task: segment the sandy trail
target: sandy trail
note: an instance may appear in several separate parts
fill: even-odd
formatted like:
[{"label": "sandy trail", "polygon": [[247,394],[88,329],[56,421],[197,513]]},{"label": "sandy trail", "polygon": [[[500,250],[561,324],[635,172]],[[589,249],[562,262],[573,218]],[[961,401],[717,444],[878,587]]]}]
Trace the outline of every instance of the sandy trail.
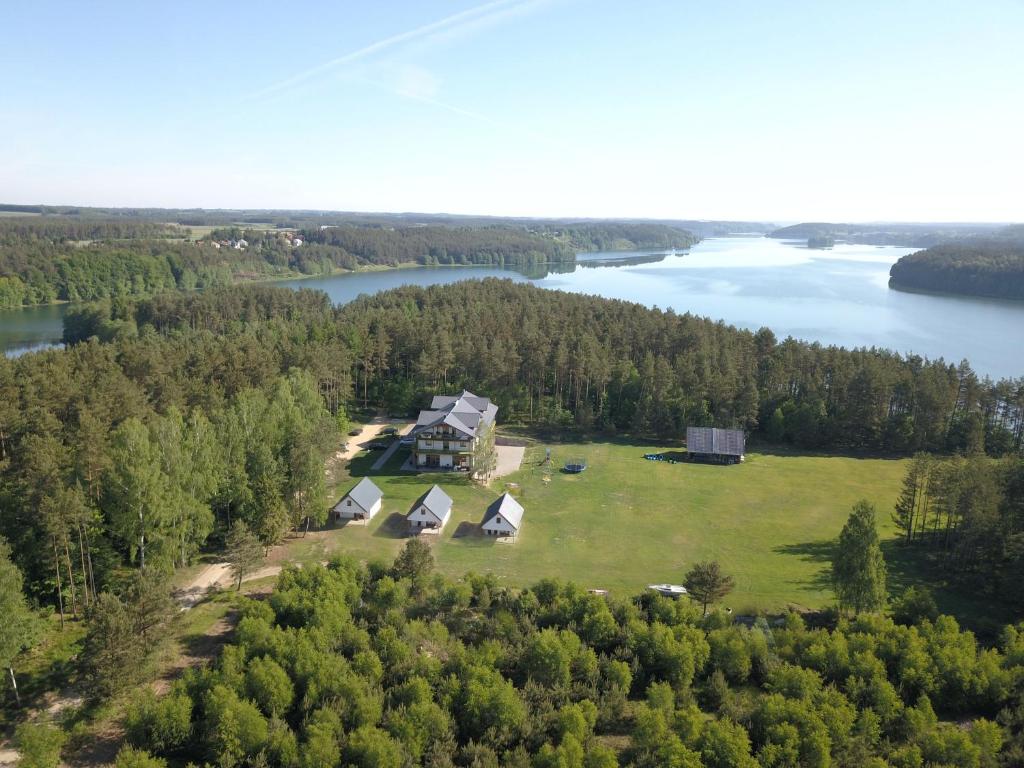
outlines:
[{"label": "sandy trail", "polygon": [[[234,582],[229,563],[216,563],[208,566],[186,587],[178,593],[177,598],[182,607],[181,610],[187,610],[193,607],[204,598],[210,589],[223,589],[233,586]],[[245,575],[241,581],[245,582],[277,575],[282,571],[282,565],[267,565]]]},{"label": "sandy trail", "polygon": [[346,461],[355,458],[359,452],[365,449],[368,444],[378,437],[385,428],[408,423],[403,420],[397,419],[393,420],[385,417],[376,417],[362,427],[358,436],[348,436],[346,450],[338,451],[333,458],[338,461]]}]

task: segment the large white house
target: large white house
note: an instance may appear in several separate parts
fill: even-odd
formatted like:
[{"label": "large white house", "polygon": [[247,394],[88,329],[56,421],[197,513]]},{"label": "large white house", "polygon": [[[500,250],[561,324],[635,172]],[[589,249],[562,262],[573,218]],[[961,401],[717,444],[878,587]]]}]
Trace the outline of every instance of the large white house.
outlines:
[{"label": "large white house", "polygon": [[495,418],[498,408],[488,399],[464,390],[461,394],[452,396],[439,395],[434,397],[430,408],[420,412],[417,422],[411,433],[415,438],[413,453],[413,463],[418,467],[474,471],[478,449],[482,446],[493,448]]},{"label": "large white house", "polygon": [[521,527],[524,509],[516,499],[506,492],[491,504],[486,511],[481,527],[486,535],[504,537],[516,537]]},{"label": "large white house", "polygon": [[450,519],[453,501],[438,485],[434,485],[430,490],[419,499],[407,518],[411,532],[416,533],[439,533]]},{"label": "large white house", "polygon": [[334,508],[336,519],[370,520],[381,510],[383,496],[382,492],[369,477],[364,477],[360,482],[346,493]]}]

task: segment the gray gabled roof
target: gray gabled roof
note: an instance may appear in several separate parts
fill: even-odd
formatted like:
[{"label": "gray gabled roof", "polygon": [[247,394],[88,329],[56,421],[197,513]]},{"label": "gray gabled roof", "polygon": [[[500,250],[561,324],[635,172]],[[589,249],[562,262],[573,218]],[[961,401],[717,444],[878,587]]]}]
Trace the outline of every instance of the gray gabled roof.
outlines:
[{"label": "gray gabled roof", "polygon": [[452,508],[453,501],[436,483],[421,499],[417,506],[422,505],[442,521]]},{"label": "gray gabled roof", "polygon": [[435,395],[432,400],[431,408],[437,410],[444,409],[454,405],[460,408],[460,400],[462,408],[472,408],[479,412],[483,411],[491,404],[488,398],[477,396],[467,390],[463,390],[459,395]]},{"label": "gray gabled roof", "polygon": [[369,477],[365,477],[346,494],[345,498],[350,498],[363,509],[369,511],[377,502],[383,498],[383,493]]},{"label": "gray gabled roof", "polygon": [[485,524],[499,515],[503,517],[511,524],[514,529],[518,530],[520,527],[524,511],[523,507],[516,499],[506,492],[488,506],[482,523]]},{"label": "gray gabled roof", "polygon": [[687,427],[687,451],[694,453],[742,456],[745,450],[745,437],[743,431],[731,429],[722,429],[707,427]]},{"label": "gray gabled roof", "polygon": [[437,395],[433,397],[430,409],[425,409],[420,412],[413,432],[420,431],[443,423],[469,436],[476,437],[479,427],[493,424],[498,408],[487,398],[477,396],[465,390],[461,394],[453,396],[447,395]]}]

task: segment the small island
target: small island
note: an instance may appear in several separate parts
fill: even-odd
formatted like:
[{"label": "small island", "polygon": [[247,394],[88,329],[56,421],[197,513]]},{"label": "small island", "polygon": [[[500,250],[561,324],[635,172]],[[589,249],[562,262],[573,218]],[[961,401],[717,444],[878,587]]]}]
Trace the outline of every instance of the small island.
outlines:
[{"label": "small island", "polygon": [[833,237],[828,235],[819,235],[808,237],[807,242],[807,248],[821,249],[831,248],[835,245],[835,241]]}]

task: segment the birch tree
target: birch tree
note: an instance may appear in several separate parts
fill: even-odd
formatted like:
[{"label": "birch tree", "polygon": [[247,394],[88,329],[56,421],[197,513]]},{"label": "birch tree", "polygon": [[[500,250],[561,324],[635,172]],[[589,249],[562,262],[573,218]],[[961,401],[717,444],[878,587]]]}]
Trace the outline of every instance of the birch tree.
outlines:
[{"label": "birch tree", "polygon": [[840,535],[833,561],[833,584],[840,607],[850,607],[856,613],[879,610],[884,606],[886,598],[886,566],[880,547],[876,524],[876,509],[868,502],[863,500],[856,503]]},{"label": "birch tree", "polygon": [[0,538],[0,618],[0,665],[6,668],[16,703],[21,704],[13,662],[20,652],[33,644],[40,628],[40,622],[37,616],[28,606],[24,597],[22,574],[10,559],[10,547],[4,539]]},{"label": "birch tree", "polygon": [[105,486],[105,506],[111,529],[127,546],[131,560],[138,558],[139,567],[146,568],[147,551],[163,564],[171,563],[173,556],[167,546],[173,520],[169,504],[170,496],[167,478],[162,472],[159,449],[150,438],[149,431],[139,419],[131,418],[122,423],[112,436],[111,455],[111,466],[107,474]]}]

